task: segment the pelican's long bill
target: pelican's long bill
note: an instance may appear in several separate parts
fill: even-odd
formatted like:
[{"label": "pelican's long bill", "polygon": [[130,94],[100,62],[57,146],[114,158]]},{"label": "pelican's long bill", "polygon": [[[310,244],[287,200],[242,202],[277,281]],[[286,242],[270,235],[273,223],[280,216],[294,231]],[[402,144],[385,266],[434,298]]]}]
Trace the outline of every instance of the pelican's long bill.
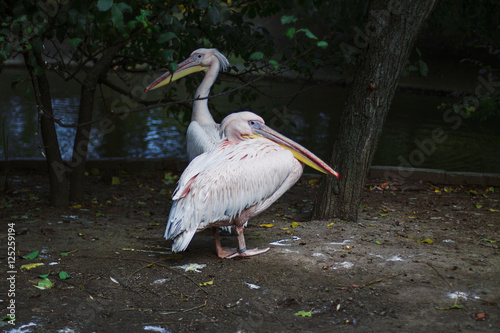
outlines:
[{"label": "pelican's long bill", "polygon": [[161,87],[181,78],[193,73],[207,70],[207,67],[201,66],[199,61],[190,57],[179,64],[176,71],[172,74],[168,71],[162,75],[145,88],[145,92]]},{"label": "pelican's long bill", "polygon": [[295,158],[307,165],[323,173],[333,175],[339,178],[339,174],[334,170],[327,164],[314,154],[304,147],[281,134],[275,131],[267,126],[263,124],[259,124],[256,126],[251,126],[255,137],[260,137],[268,139],[274,142],[291,151]]}]

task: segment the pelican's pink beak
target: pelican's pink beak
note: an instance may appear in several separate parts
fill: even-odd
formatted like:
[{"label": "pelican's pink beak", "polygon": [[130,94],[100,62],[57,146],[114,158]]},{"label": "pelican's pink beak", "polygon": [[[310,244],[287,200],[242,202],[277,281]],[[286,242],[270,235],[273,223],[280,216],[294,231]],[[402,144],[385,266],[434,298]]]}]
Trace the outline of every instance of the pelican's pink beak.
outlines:
[{"label": "pelican's pink beak", "polygon": [[299,144],[261,123],[257,123],[255,127],[251,127],[256,137],[260,137],[268,139],[276,143],[289,150],[293,153],[295,158],[313,168],[321,172],[326,174],[330,174],[339,178],[339,174],[334,170],[327,164],[307,149]]},{"label": "pelican's pink beak", "polygon": [[208,68],[200,65],[201,60],[193,57],[189,57],[189,58],[185,60],[179,64],[176,71],[172,74],[168,71],[166,72],[154,81],[148,86],[144,90],[145,92],[161,87],[181,78],[188,75],[193,73],[202,71],[206,71]]}]

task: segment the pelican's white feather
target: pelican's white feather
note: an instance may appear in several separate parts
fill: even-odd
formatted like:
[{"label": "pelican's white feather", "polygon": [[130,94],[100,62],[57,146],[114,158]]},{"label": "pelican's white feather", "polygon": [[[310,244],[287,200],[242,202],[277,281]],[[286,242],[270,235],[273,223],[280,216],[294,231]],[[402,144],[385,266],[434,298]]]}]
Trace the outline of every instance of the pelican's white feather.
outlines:
[{"label": "pelican's white feather", "polygon": [[169,217],[165,234],[165,238],[174,240],[173,252],[183,251],[189,244],[196,231],[204,229],[212,225],[228,224],[244,210],[260,204],[275,194],[282,184],[289,176],[298,163],[291,152],[266,139],[253,139],[235,144],[220,145],[217,149],[200,155],[191,162],[182,175],[173,196],[174,202]]}]

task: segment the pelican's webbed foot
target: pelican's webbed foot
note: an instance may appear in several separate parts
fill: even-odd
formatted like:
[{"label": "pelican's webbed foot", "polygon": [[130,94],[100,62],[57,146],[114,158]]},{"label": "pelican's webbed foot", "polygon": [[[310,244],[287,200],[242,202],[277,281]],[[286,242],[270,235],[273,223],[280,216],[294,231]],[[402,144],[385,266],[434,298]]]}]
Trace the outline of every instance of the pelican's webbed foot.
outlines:
[{"label": "pelican's webbed foot", "polygon": [[270,250],[270,247],[269,247],[262,249],[256,248],[249,250],[245,248],[244,250],[237,249],[236,252],[233,253],[226,257],[225,258],[229,259],[237,257],[245,257],[258,255],[266,252]]}]

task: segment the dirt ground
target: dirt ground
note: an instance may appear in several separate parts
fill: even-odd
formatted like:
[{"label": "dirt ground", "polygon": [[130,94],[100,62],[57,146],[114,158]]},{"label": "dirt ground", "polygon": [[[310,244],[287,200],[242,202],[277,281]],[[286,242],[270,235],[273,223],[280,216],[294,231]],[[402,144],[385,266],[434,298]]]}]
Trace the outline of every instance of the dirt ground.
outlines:
[{"label": "dirt ground", "polygon": [[[500,332],[500,189],[468,186],[447,187],[416,183],[387,186],[375,180],[368,182],[363,198],[359,223],[310,220],[315,181],[314,176],[305,177],[265,213],[251,221],[245,233],[248,247],[272,247],[268,253],[250,258],[225,260],[216,258],[212,232],[207,230],[196,235],[185,253],[173,254],[169,252],[170,242],[163,239],[163,235],[175,181],[161,172],[152,173],[103,175],[94,170],[94,175],[89,175],[85,202],[70,208],[54,209],[47,206],[48,184],[44,174],[20,174],[12,177],[13,192],[0,196],[1,231],[0,261],[1,317],[9,314],[8,304],[15,299],[15,326],[5,319],[0,324],[0,331],[9,332],[327,332],[335,331],[388,332]],[[15,229],[15,268],[10,267],[7,245],[9,225]],[[236,247],[236,237],[228,235],[222,238],[223,245]],[[22,259],[33,251],[40,251],[35,259]],[[29,270],[21,266],[33,263],[44,263]],[[46,274],[50,282],[39,277]],[[113,179],[121,184],[110,185]]]}]

